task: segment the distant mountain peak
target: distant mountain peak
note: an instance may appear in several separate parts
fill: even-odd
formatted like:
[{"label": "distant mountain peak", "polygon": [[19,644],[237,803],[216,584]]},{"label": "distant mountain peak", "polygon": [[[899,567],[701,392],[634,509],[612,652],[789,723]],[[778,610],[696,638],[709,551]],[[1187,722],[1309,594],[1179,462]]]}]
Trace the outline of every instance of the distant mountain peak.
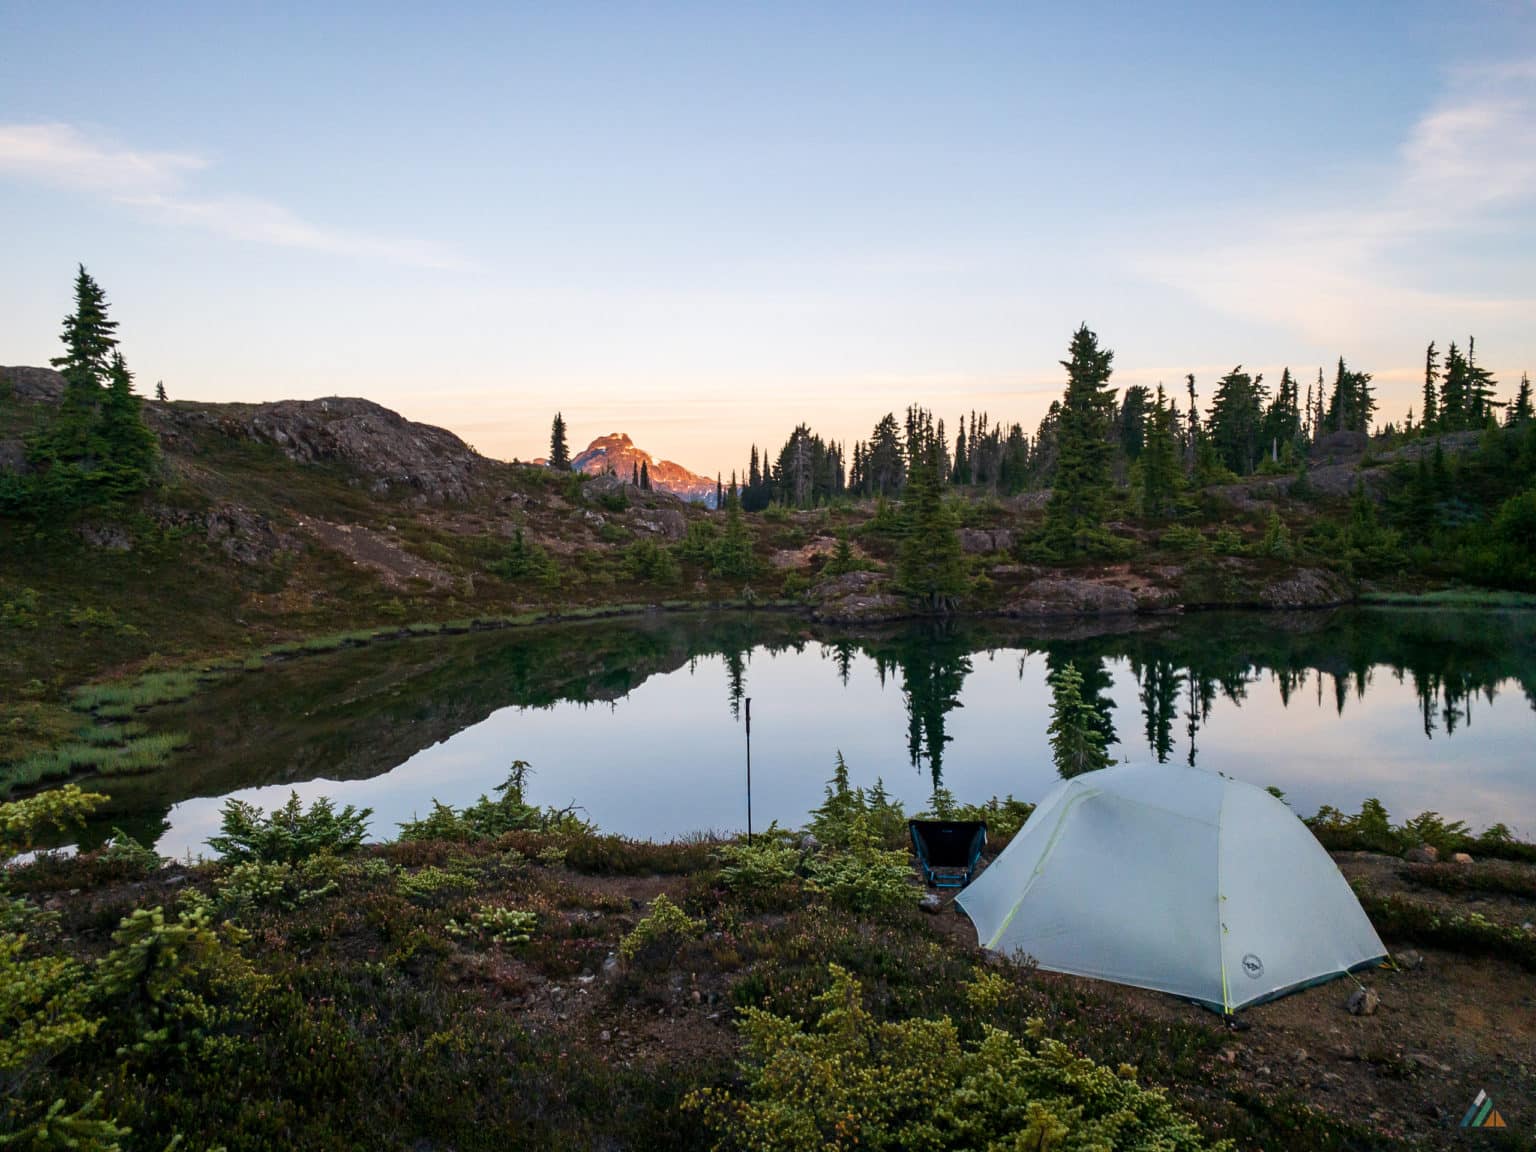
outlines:
[{"label": "distant mountain peak", "polygon": [[644,450],[636,446],[629,434],[617,431],[596,438],[572,460],[572,470],[592,475],[604,474],[611,468],[619,477],[628,479],[640,465],[644,464],[654,489],[670,493],[686,500],[713,506],[716,492],[716,481],[696,473],[672,461],[657,460]]}]

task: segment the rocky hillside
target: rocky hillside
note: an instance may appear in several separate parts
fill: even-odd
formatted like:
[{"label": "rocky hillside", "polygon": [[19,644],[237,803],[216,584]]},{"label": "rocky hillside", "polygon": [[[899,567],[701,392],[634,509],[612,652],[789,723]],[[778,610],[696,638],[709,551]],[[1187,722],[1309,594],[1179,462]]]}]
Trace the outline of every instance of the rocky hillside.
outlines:
[{"label": "rocky hillside", "polygon": [[630,436],[624,433],[613,433],[596,439],[571,461],[573,470],[592,475],[602,475],[610,469],[621,478],[628,479],[641,464],[646,466],[653,488],[676,495],[687,501],[714,507],[717,481],[695,473],[671,461],[656,460],[647,452],[635,446]]}]

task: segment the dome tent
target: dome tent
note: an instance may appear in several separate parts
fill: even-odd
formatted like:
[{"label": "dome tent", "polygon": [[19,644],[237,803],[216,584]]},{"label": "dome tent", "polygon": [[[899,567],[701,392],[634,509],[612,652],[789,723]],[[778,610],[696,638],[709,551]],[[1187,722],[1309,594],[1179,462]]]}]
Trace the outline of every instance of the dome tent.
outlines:
[{"label": "dome tent", "polygon": [[1286,804],[1261,789],[1205,770],[1168,765],[1121,765],[1075,777],[1051,791],[999,857],[957,898],[987,949],[1030,955],[1041,968],[1167,992],[1227,1013],[1375,963],[1387,952],[1333,860]]}]

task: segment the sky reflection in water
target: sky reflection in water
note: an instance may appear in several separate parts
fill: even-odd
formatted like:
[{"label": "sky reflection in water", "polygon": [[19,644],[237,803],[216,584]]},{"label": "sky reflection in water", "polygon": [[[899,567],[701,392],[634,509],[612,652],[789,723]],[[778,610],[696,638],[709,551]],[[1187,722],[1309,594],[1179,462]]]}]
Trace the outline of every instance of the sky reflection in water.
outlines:
[{"label": "sky reflection in water", "polygon": [[[746,827],[744,731],[730,704],[728,658],[714,653],[648,679],[614,703],[561,702],[547,708],[505,707],[370,780],[300,782],[298,794],[373,807],[372,835],[387,839],[401,820],[426,813],[434,799],[461,806],[499,783],[513,758],[534,764],[530,798],[543,805],[578,804],[604,831],[661,839],[697,830],[731,831]],[[1283,704],[1278,673],[1260,670],[1237,702],[1216,691],[1194,737],[1197,764],[1260,785],[1278,785],[1302,815],[1328,803],[1353,812],[1366,796],[1378,796],[1398,820],[1430,808],[1480,829],[1499,820],[1536,838],[1536,715],[1517,681],[1501,681],[1492,701],[1476,695],[1452,735],[1439,715],[1428,738],[1415,684],[1381,665],[1368,670],[1365,691],[1347,674],[1341,714],[1333,675],[1308,668]],[[912,763],[905,673],[857,649],[846,656],[846,684],[834,648],[813,642],[798,650],[757,648],[745,659],[745,691],[753,700],[752,760],[753,824],[798,825],[819,801],[840,749],[857,785],[879,778],[913,813],[925,804],[933,784],[927,755]],[[1046,738],[1050,704],[1046,652],[1002,648],[946,657],[946,672],[959,674],[958,706],[943,711],[942,782],[964,801],[1006,794],[1036,801],[1057,782]],[[1153,762],[1136,670],[1128,657],[1104,658],[1117,760]],[[177,803],[159,848],[170,855],[197,854],[217,827],[222,797]],[[1188,761],[1190,693],[1184,686],[1170,728],[1169,759]],[[288,786],[269,786],[233,793],[268,808],[286,798]]]}]

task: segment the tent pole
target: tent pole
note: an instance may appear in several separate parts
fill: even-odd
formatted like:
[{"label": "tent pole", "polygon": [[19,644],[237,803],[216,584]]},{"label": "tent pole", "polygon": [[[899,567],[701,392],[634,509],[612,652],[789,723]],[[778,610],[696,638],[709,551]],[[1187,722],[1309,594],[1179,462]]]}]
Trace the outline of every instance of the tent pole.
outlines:
[{"label": "tent pole", "polygon": [[750,739],[751,735],[751,698],[745,699],[746,771],[747,821],[747,831],[748,845],[752,843],[751,773]]}]

